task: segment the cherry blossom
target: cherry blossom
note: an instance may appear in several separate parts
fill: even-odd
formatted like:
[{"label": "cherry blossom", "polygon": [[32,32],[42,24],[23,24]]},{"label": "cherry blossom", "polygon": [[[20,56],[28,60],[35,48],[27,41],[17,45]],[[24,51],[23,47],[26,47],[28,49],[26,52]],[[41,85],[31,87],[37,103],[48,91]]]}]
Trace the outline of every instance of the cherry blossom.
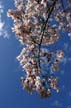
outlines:
[{"label": "cherry blossom", "polygon": [[[16,8],[15,10],[11,10],[9,9],[7,14],[9,18],[10,16],[14,22],[14,24],[12,28],[12,31],[15,32],[16,36],[16,38],[20,41],[24,48],[22,50],[20,54],[17,58],[25,72],[25,75],[21,77],[21,81],[23,88],[27,90],[28,92],[32,93],[33,91],[37,91],[41,98],[45,98],[50,97],[52,93],[51,90],[52,89],[56,90],[56,92],[58,92],[60,91],[58,85],[58,79],[55,75],[54,77],[55,72],[58,72],[59,70],[59,64],[62,60],[64,56],[63,50],[59,49],[55,51],[56,52],[48,50],[48,45],[52,45],[56,42],[58,42],[61,36],[61,33],[68,32],[68,36],[70,36],[71,38],[71,1],[69,0],[29,0],[13,0],[15,1],[14,3]],[[47,48],[44,48],[45,45]],[[51,74],[51,70],[52,72],[53,74]],[[65,1],[66,5],[64,3]],[[24,46],[25,44],[25,48]]]}]

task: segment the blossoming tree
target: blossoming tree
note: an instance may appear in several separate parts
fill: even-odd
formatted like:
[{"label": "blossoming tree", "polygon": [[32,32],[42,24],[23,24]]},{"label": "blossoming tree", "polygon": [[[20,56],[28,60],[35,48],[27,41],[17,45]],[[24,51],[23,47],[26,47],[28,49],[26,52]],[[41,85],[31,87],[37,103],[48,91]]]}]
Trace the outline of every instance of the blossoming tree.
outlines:
[{"label": "blossoming tree", "polygon": [[[53,89],[57,91],[55,92],[59,92],[58,79],[58,78],[59,77],[55,76],[55,72],[59,71],[59,61],[60,63],[64,56],[64,54],[62,50],[56,50],[55,52],[48,50],[48,46],[53,44],[58,41],[61,35],[61,32],[65,32],[67,31],[69,36],[71,37],[71,0],[15,0],[15,5],[16,9],[14,10],[8,10],[8,11],[7,15],[13,19],[14,21],[14,25],[12,29],[15,33],[18,40],[20,41],[24,48],[22,50],[20,54],[17,58],[20,63],[20,64],[24,70],[24,76],[21,77],[21,81],[23,88],[27,90],[28,92],[32,93],[33,91],[37,91],[40,96],[41,97],[43,98],[50,97],[52,93],[51,90]],[[46,46],[46,48],[43,47]]]}]

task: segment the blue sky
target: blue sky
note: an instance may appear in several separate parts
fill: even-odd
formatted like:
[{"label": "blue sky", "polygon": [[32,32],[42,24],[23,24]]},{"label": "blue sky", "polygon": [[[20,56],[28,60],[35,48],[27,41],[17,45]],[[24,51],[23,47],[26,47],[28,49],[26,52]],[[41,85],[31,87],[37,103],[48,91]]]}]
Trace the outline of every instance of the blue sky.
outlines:
[{"label": "blue sky", "polygon": [[23,47],[18,41],[15,36],[15,34],[11,32],[11,27],[13,22],[12,21],[9,17],[8,19],[6,13],[9,8],[14,8],[13,0],[0,0],[0,34],[0,108],[71,108],[71,41],[67,35],[67,33],[62,34],[62,37],[61,37],[59,42],[55,43],[55,44],[50,46],[49,49],[54,49],[52,50],[61,49],[64,51],[65,55],[64,61],[60,64],[60,71],[57,75],[59,76],[59,84],[61,89],[60,93],[57,94],[54,90],[53,93],[51,97],[46,99],[40,99],[40,97],[36,94],[38,93],[33,93],[32,95],[28,94],[25,90],[23,91],[20,81],[20,77],[23,73],[22,69],[19,65],[19,63],[16,59],[16,56],[18,56]]}]

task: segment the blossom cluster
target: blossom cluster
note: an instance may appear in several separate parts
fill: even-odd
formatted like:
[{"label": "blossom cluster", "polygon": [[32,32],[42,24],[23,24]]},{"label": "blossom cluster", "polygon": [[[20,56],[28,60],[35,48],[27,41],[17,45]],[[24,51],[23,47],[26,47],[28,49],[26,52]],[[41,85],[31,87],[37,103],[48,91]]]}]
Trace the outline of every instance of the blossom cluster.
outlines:
[{"label": "blossom cluster", "polygon": [[70,14],[71,6],[71,1],[69,0],[65,1],[66,3],[66,5],[64,4],[64,0],[60,1],[62,0],[15,0],[15,5],[16,9],[14,10],[10,10],[9,8],[7,15],[13,19],[14,21],[14,25],[12,29],[12,31],[16,33],[16,36],[19,41],[24,45],[27,46],[23,48],[20,54],[17,58],[20,63],[20,64],[25,71],[26,74],[25,75],[21,77],[22,86],[29,92],[32,93],[33,91],[37,91],[42,98],[43,96],[43,98],[51,96],[51,89],[53,89],[59,92],[58,82],[58,78],[56,77],[54,73],[58,71],[59,71],[59,64],[62,60],[64,56],[64,54],[62,50],[57,50],[56,52],[50,51],[46,48],[44,48],[44,44],[47,47],[52,44],[53,44],[58,41],[61,35],[61,32],[63,32],[67,31],[69,36],[71,36],[71,12]]},{"label": "blossom cluster", "polygon": [[61,50],[59,50],[55,53],[47,50],[48,49],[44,50],[43,47],[40,52],[41,52],[40,55],[40,66],[39,68],[38,53],[38,48],[32,45],[32,46],[25,48],[24,47],[20,55],[17,58],[19,62],[20,60],[20,64],[21,64],[23,69],[25,70],[26,74],[26,76],[25,77],[21,77],[22,84],[25,89],[29,92],[32,93],[33,91],[37,91],[40,95],[42,97],[49,97],[51,94],[51,88],[52,88],[58,92],[59,92],[59,88],[57,82],[58,82],[58,78],[54,76],[53,78],[53,75],[51,73],[52,71],[55,72],[59,71],[59,63],[62,59],[64,54],[63,53]]}]

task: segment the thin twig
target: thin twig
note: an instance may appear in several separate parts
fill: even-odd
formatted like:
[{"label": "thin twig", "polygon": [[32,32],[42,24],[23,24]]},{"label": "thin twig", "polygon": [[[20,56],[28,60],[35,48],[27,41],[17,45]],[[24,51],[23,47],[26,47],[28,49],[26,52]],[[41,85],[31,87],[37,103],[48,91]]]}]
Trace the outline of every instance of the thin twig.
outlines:
[{"label": "thin twig", "polygon": [[47,19],[43,26],[43,29],[40,41],[39,46],[38,58],[39,60],[39,66],[41,69],[40,62],[40,51],[43,38],[46,27],[46,26],[51,15],[53,11],[56,4],[57,0],[54,0],[53,4],[50,10],[49,10]]}]

